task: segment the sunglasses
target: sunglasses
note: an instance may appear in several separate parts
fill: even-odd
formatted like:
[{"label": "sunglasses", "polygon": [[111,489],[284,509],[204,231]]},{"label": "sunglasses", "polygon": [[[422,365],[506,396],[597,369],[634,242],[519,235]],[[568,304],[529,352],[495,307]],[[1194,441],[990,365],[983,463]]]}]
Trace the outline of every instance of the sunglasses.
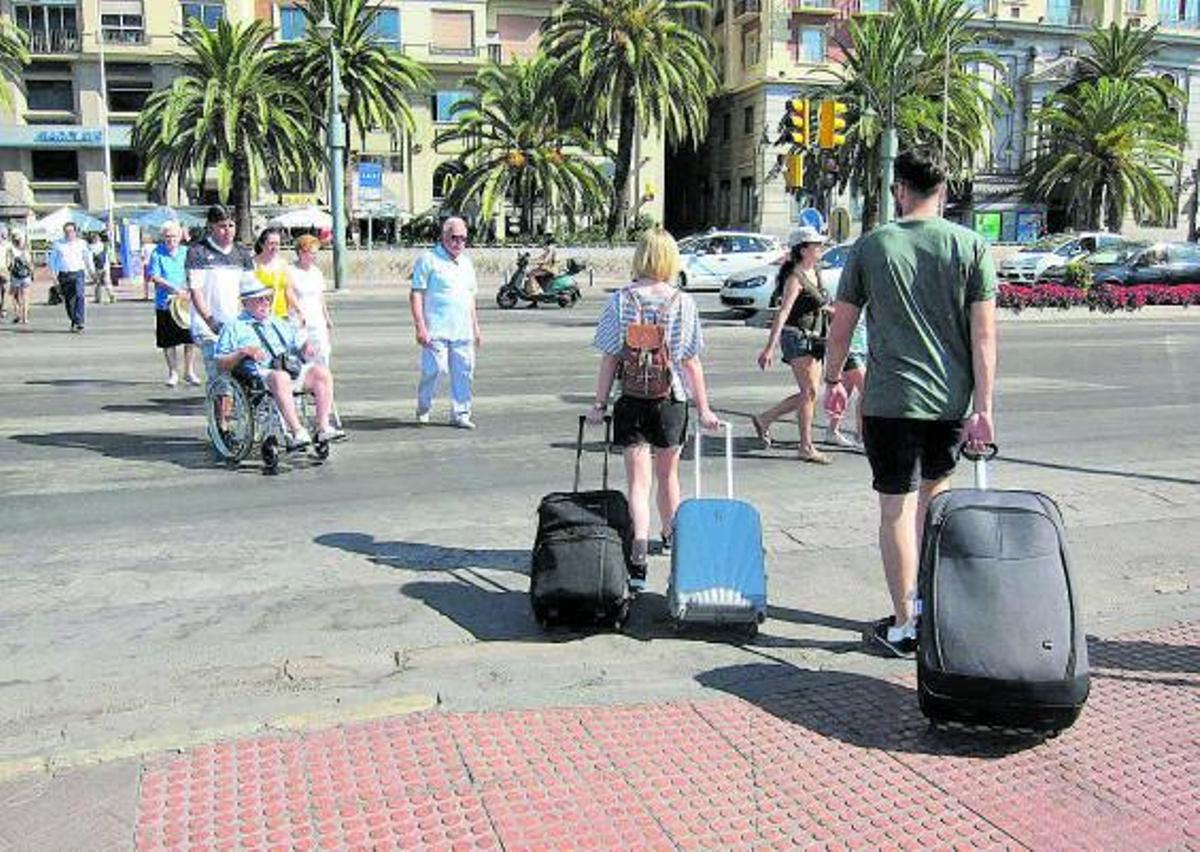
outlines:
[{"label": "sunglasses", "polygon": [[465,243],[468,239],[467,235],[451,234],[447,236],[447,240],[453,242],[460,242]]}]

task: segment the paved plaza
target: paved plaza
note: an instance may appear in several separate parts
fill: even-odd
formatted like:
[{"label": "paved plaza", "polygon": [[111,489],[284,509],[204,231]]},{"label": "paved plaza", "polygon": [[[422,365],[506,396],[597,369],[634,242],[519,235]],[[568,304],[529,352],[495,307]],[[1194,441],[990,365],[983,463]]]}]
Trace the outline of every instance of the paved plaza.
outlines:
[{"label": "paved plaza", "polygon": [[[235,471],[212,462],[198,392],[164,387],[149,305],[129,301],[92,308],[86,335],[68,335],[61,307],[36,306],[31,330],[0,328],[0,564],[0,636],[6,664],[0,679],[0,849],[317,848],[716,848],[819,844],[1143,849],[1200,847],[1196,776],[1200,769],[1200,581],[1194,556],[1200,543],[1200,391],[1193,376],[1200,350],[1200,315],[1176,308],[1106,318],[1078,312],[1002,319],[998,425],[1003,455],[991,471],[994,486],[1042,489],[1062,504],[1096,668],[1092,698],[1077,727],[1048,743],[972,733],[931,734],[917,711],[910,665],[863,654],[858,632],[887,610],[865,459],[840,450],[828,469],[795,463],[795,443],[764,451],[753,439],[747,416],[792,390],[784,370],[758,371],[753,360],[767,333],[721,312],[712,293],[699,295],[709,347],[705,358],[715,406],[736,425],[735,490],[763,513],[772,609],[751,643],[673,632],[665,616],[666,561],[658,556],[624,635],[539,631],[526,603],[528,553],[539,496],[570,486],[575,420],[592,397],[598,356],[587,347],[607,282],[599,279],[576,310],[496,310],[484,280],[476,432],[449,429],[444,400],[427,428],[413,423],[416,355],[402,287],[361,283],[332,299],[338,404],[351,436],[324,465],[301,460],[269,478],[252,459]],[[584,474],[598,477],[601,447],[590,436]]]}]

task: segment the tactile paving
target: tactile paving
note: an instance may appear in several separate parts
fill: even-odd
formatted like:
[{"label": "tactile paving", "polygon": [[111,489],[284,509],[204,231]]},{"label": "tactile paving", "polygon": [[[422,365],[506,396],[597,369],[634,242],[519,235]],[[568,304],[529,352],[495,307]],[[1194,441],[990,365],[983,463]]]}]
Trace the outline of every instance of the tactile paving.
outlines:
[{"label": "tactile paving", "polygon": [[1090,644],[1094,688],[1080,722],[1057,739],[1040,741],[999,733],[931,730],[918,710],[911,677],[892,681],[760,663],[706,673],[700,680],[724,698],[624,706],[449,714],[433,712],[294,735],[267,735],[204,747],[147,765],[142,777],[135,839],[137,850],[682,849],[871,848],[1200,849],[1200,644],[1200,624],[1186,624]]}]

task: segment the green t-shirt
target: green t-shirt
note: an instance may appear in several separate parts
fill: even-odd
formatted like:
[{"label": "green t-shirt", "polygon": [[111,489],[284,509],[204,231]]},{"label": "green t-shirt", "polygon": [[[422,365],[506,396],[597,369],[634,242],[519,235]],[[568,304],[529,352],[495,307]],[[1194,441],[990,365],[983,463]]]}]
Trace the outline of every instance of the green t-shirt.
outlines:
[{"label": "green t-shirt", "polygon": [[855,245],[842,272],[838,299],[865,308],[870,345],[863,413],[868,416],[932,420],[960,419],[968,413],[974,384],[970,335],[970,304],[995,298],[996,280],[994,265],[986,242],[974,232],[938,217],[896,221],[864,235]]}]

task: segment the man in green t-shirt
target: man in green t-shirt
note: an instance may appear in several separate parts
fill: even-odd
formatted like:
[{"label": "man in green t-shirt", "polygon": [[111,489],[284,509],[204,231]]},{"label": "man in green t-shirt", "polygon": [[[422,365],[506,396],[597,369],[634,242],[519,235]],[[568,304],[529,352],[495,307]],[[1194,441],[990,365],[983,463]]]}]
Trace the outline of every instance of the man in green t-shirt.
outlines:
[{"label": "man in green t-shirt", "polygon": [[939,210],[945,183],[944,171],[921,153],[905,152],[896,158],[893,194],[902,218],[863,236],[854,247],[843,270],[825,359],[826,411],[843,413],[847,400],[839,375],[859,313],[865,308],[870,347],[863,407],[863,439],[880,505],[879,538],[883,567],[895,613],[873,624],[868,640],[893,656],[913,656],[916,647],[915,598],[920,534],[929,500],[948,486],[960,440],[976,451],[993,442],[992,401],[996,361],[995,308],[996,275],[986,242],[976,233],[942,219]]}]

